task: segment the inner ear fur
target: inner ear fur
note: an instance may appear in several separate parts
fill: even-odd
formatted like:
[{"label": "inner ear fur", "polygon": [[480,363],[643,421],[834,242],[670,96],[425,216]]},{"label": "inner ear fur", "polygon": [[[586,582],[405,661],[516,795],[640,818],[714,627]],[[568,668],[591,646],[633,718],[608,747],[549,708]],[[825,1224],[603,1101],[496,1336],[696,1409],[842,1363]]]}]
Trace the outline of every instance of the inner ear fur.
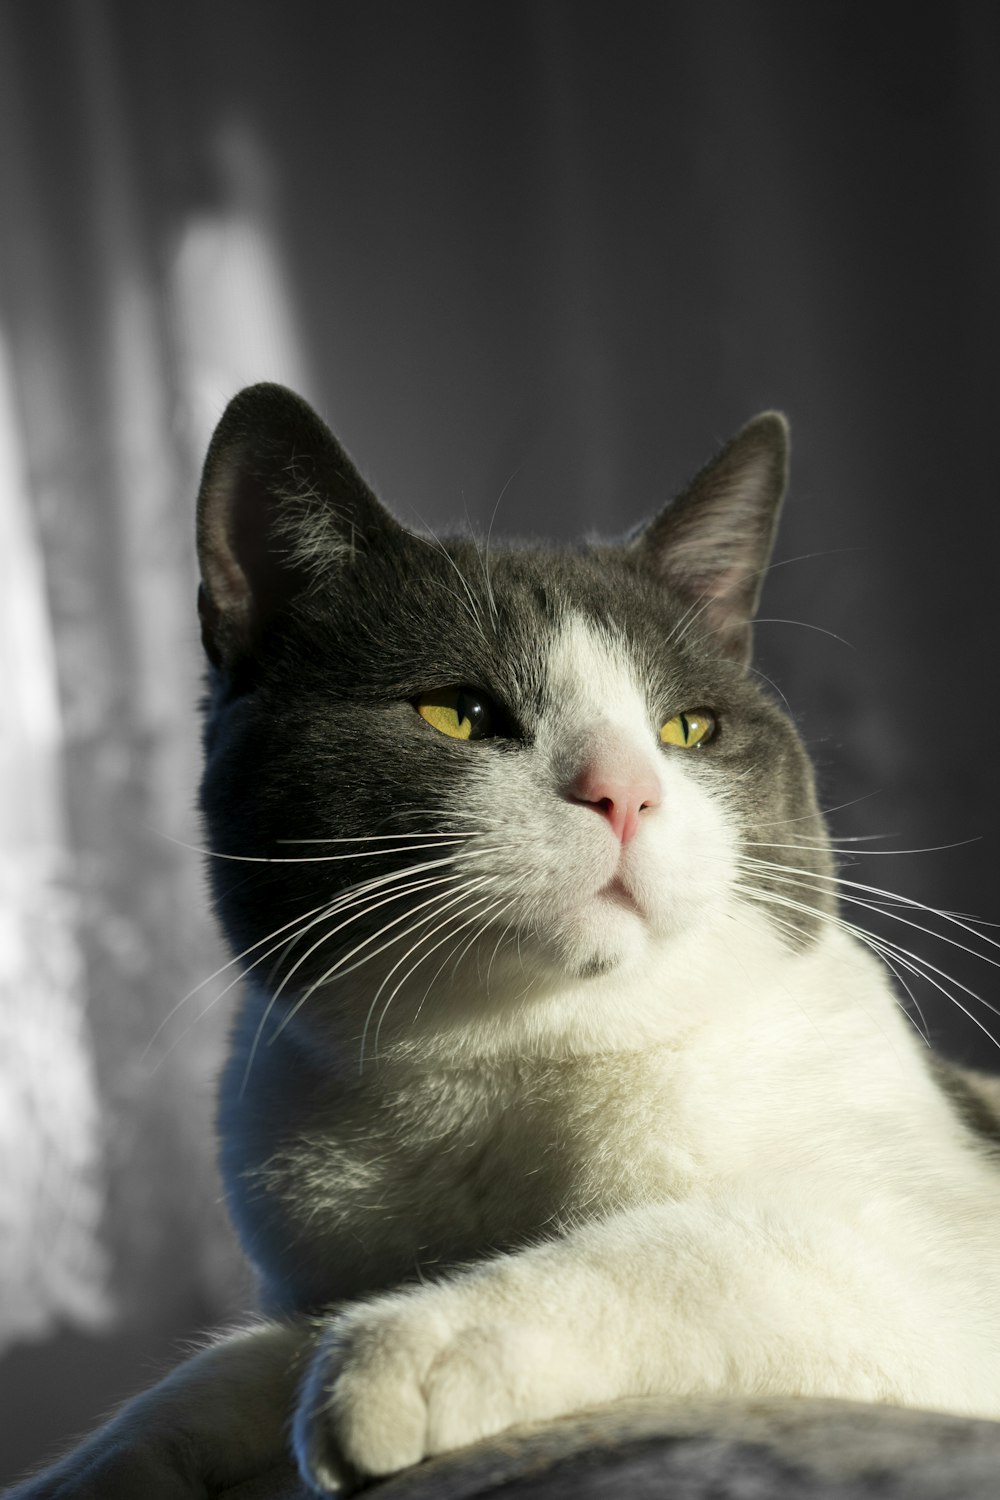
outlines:
[{"label": "inner ear fur", "polygon": [[252,652],[269,624],[296,596],[312,588],[332,568],[353,557],[358,546],[372,545],[387,528],[399,529],[361,477],[340,443],[305,401],[280,385],[260,384],[244,389],[229,403],[213,435],[204,465],[197,506],[197,543],[202,582],[199,592],[199,611],[206,654],[215,663],[231,667]]},{"label": "inner ear fur", "polygon": [[673,590],[688,601],[692,625],[711,637],[722,652],[745,664],[751,653],[751,626],[771,552],[787,481],[789,445],[788,423],[781,413],[769,411],[755,417],[701,470],[685,491],[641,531],[629,546],[642,566],[653,570]]}]

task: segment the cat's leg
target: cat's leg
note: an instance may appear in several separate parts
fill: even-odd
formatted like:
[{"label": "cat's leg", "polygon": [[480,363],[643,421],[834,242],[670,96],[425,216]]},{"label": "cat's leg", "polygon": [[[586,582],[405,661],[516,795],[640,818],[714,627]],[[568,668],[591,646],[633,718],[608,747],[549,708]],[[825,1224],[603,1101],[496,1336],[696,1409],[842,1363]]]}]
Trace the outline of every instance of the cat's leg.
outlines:
[{"label": "cat's leg", "polygon": [[127,1403],[114,1417],[59,1463],[5,1493],[4,1500],[201,1500],[266,1472],[288,1458],[290,1416],[308,1359],[315,1347],[315,1324],[269,1322],[225,1337],[182,1364],[157,1385]]},{"label": "cat's leg", "polygon": [[[964,1298],[935,1300],[933,1275],[922,1276],[918,1262],[872,1246],[871,1237],[824,1218],[814,1207],[800,1219],[788,1207],[689,1201],[626,1212],[520,1253],[510,1254],[438,1284],[378,1297],[332,1319],[304,1384],[295,1423],[295,1448],[303,1475],[321,1492],[350,1484],[355,1474],[379,1476],[523,1421],[546,1419],[628,1395],[695,1393],[825,1395],[1000,1415],[1000,1358],[996,1308],[976,1310],[972,1286]],[[992,1344],[988,1328],[975,1321],[992,1315]]]}]

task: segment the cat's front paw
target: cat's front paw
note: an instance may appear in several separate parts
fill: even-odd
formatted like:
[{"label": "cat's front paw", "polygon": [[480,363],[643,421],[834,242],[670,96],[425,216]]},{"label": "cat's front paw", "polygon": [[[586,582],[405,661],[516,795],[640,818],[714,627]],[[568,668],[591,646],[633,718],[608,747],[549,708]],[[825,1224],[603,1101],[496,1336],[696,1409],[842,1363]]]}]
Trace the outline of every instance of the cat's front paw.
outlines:
[{"label": "cat's front paw", "polygon": [[322,1494],[354,1489],[359,1479],[392,1473],[429,1455],[460,1447],[519,1422],[550,1416],[572,1404],[572,1394],[560,1379],[562,1360],[553,1338],[535,1326],[489,1317],[490,1309],[465,1306],[442,1287],[388,1298],[347,1313],[333,1321],[316,1354],[304,1385],[295,1421],[295,1450],[304,1479]]}]

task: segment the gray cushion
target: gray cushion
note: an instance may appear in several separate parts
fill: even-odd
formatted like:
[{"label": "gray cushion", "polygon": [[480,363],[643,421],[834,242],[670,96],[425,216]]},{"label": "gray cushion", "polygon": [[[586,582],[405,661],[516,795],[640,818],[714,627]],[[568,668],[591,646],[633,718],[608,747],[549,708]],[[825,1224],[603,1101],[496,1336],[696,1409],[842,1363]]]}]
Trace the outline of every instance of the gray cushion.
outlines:
[{"label": "gray cushion", "polygon": [[[783,1398],[670,1402],[654,1399],[625,1402],[559,1421],[509,1432],[461,1451],[434,1459],[374,1486],[371,1500],[514,1500],[742,1500],[947,1500],[997,1500],[1000,1495],[1000,1424],[893,1407]],[[227,1492],[225,1500],[313,1500],[287,1469]]]}]

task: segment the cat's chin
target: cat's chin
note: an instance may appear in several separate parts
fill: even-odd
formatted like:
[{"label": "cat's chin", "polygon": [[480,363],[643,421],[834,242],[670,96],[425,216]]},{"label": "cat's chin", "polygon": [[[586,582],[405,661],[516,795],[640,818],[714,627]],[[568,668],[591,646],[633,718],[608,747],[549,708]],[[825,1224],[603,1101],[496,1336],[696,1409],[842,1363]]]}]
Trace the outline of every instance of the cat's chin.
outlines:
[{"label": "cat's chin", "polygon": [[648,949],[650,934],[648,923],[636,897],[617,879],[600,890],[577,917],[555,936],[553,944],[559,966],[574,978],[597,978],[627,968],[641,959]]}]

